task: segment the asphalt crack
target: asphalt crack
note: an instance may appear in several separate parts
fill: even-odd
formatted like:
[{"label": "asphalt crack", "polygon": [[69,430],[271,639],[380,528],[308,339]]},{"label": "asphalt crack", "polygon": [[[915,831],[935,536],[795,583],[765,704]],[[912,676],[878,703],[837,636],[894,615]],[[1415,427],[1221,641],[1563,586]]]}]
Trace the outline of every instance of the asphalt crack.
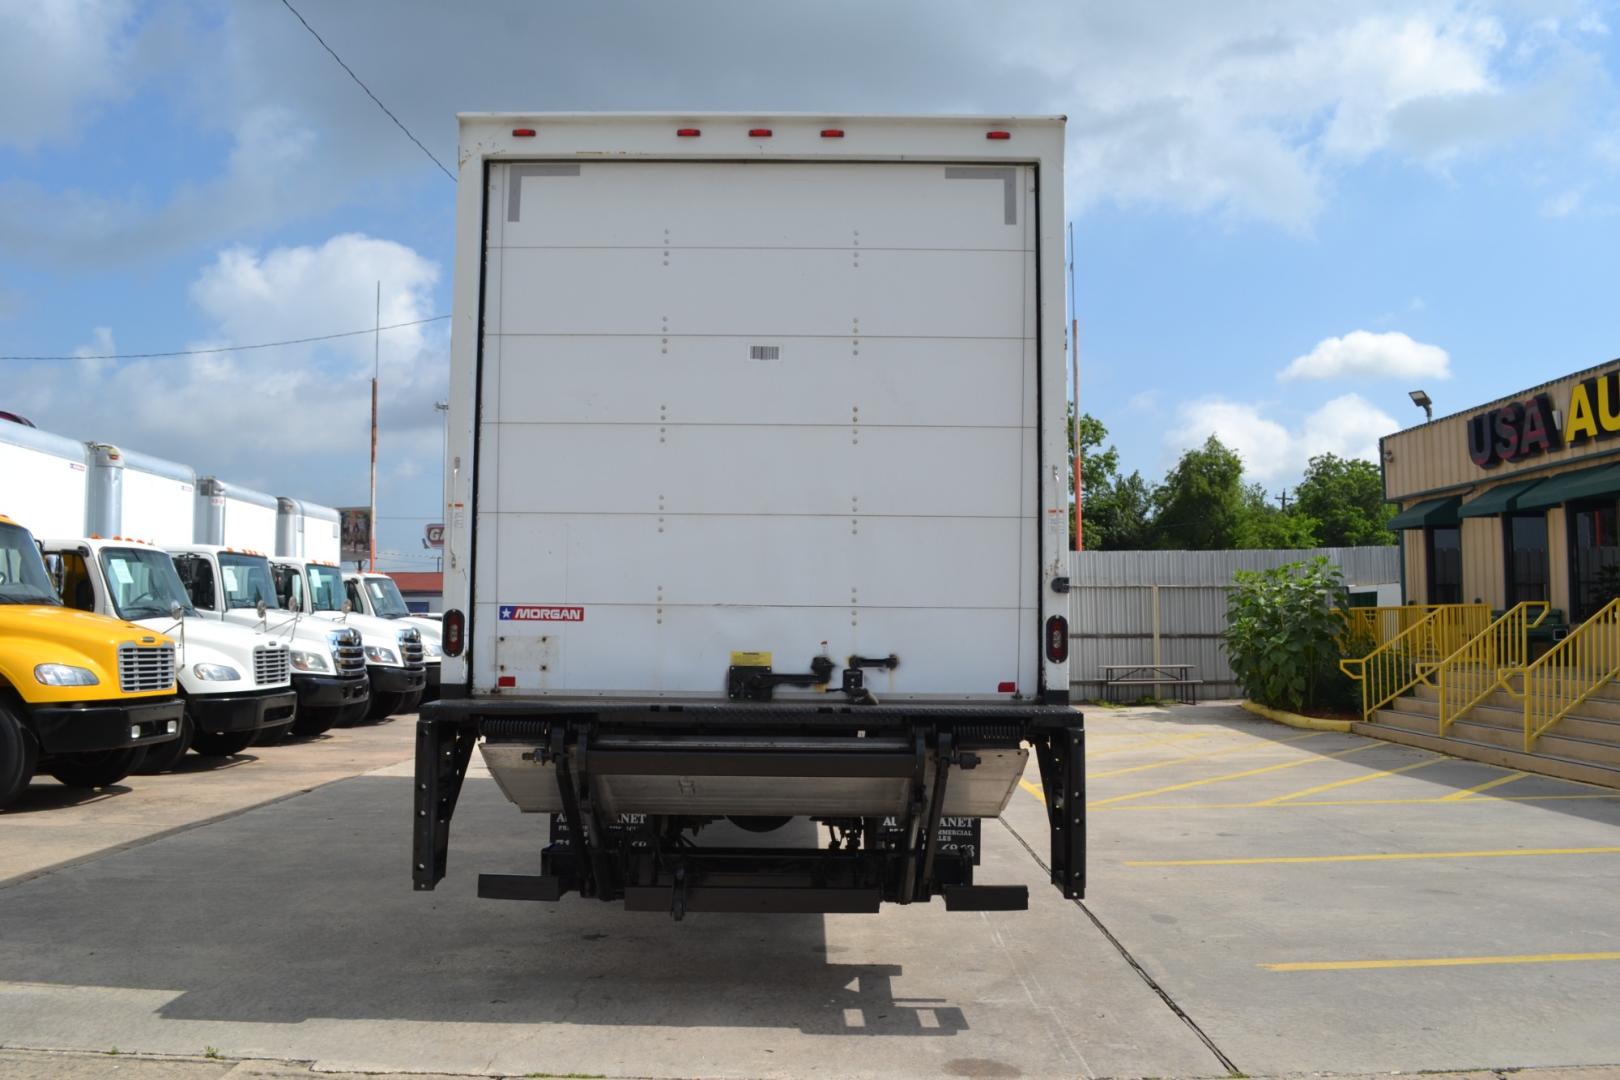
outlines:
[{"label": "asphalt crack", "polygon": [[[1231,1077],[1247,1076],[1203,1029],[1198,1023],[1143,966],[1124,944],[1081,899],[1072,901],[1132,969],[1165,1005],[1175,1015],[1193,1032]],[[1050,876],[1051,868],[1028,842],[1003,818],[997,819],[1028,853],[1033,860]]]}]

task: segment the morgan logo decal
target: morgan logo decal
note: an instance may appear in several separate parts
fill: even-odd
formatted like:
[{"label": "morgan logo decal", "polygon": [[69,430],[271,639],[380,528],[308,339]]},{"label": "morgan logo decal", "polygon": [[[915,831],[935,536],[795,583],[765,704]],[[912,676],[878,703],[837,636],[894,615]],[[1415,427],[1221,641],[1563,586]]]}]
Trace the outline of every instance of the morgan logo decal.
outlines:
[{"label": "morgan logo decal", "polygon": [[500,605],[499,618],[503,621],[547,621],[582,622],[585,617],[585,609],[581,606],[521,605]]}]

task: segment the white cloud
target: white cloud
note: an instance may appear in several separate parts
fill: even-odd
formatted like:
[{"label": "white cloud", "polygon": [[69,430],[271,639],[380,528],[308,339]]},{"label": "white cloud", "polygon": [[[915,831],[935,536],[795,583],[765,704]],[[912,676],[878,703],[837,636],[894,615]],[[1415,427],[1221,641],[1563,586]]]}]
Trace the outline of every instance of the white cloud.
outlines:
[{"label": "white cloud", "polygon": [[[363,503],[367,485],[373,338],[366,336],[255,351],[113,361],[82,359],[75,365],[40,366],[18,381],[24,403],[39,426],[75,437],[112,441],[260,489],[329,504]],[[198,273],[189,293],[213,329],[191,349],[264,342],[348,331],[372,322],[378,280],[382,282],[381,319],[384,325],[430,318],[439,266],[402,244],[357,234],[341,234],[321,244],[258,251],[240,246],[222,251]],[[444,396],[448,370],[445,324],[430,324],[383,332],[380,342],[383,501],[399,512],[429,510],[438,503],[437,487],[427,494],[421,477],[439,475],[440,421],[431,404]],[[78,357],[118,352],[112,329],[98,326]]]},{"label": "white cloud", "polygon": [[1293,429],[1267,415],[1265,406],[1214,398],[1185,403],[1178,410],[1178,423],[1166,434],[1166,449],[1175,454],[1201,445],[1212,434],[1241,456],[1247,478],[1263,482],[1290,481],[1302,474],[1310,457],[1325,453],[1377,461],[1377,439],[1398,429],[1396,420],[1355,393],[1330,400],[1303,418]]},{"label": "white cloud", "polygon": [[1402,332],[1376,333],[1357,329],[1343,336],[1323,339],[1310,352],[1295,358],[1277,377],[1281,380],[1348,378],[1415,378],[1446,379],[1450,377],[1450,356],[1442,347],[1417,342]]},{"label": "white cloud", "polygon": [[115,97],[124,91],[123,64],[127,57],[127,32],[134,8],[130,0],[0,0],[0,101],[0,143],[30,149],[43,142],[62,139],[74,131],[82,104]]}]

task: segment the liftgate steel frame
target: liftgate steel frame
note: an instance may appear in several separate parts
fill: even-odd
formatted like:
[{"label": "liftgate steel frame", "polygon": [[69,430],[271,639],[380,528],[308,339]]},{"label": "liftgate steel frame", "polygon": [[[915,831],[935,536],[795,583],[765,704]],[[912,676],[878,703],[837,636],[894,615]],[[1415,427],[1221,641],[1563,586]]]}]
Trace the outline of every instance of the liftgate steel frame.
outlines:
[{"label": "liftgate steel frame", "polygon": [[[1084,729],[1082,715],[1064,706],[846,705],[763,703],[646,704],[450,699],[423,706],[417,735],[413,879],[416,890],[432,890],[446,873],[449,828],[472,752],[479,738],[533,747],[525,756],[554,765],[570,843],[546,846],[540,876],[480,874],[478,894],[490,898],[556,901],[568,891],[606,901],[622,900],[627,910],[668,910],[678,919],[687,911],[876,912],[881,902],[925,902],[941,894],[948,910],[1023,910],[1029,905],[1026,886],[973,885],[973,858],[938,850],[938,831],[951,769],[971,769],[979,763],[975,750],[1034,745],[1051,832],[1050,879],[1066,898],[1083,898],[1085,883]],[[631,834],[606,825],[592,777],[611,774],[687,776],[908,777],[909,795],[896,842],[875,817],[840,822],[861,837],[860,847],[798,848],[695,847],[682,834],[682,818],[649,815],[650,830]],[[858,736],[898,745],[887,752],[839,753],[833,741]],[[697,736],[737,739],[738,750],[682,749],[680,740]]]}]

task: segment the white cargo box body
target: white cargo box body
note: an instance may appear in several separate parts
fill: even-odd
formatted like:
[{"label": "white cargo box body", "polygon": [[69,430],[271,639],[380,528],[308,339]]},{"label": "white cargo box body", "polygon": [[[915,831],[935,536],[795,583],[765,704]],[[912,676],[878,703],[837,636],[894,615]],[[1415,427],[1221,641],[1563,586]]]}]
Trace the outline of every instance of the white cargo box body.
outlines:
[{"label": "white cargo box body", "polygon": [[278,497],[277,505],[275,555],[336,564],[341,561],[340,515],[336,509],[287,497]]},{"label": "white cargo box body", "polygon": [[161,546],[193,543],[197,477],[191,467],[105,444],[91,444],[90,507],[89,533],[97,535],[131,537]]},{"label": "white cargo box body", "polygon": [[[867,685],[882,699],[1005,700],[1067,690],[1066,665],[1042,657],[1042,622],[1065,607],[1051,580],[1062,573],[1067,524],[1062,257],[1061,119],[581,116],[464,116],[453,357],[446,606],[468,611],[472,693],[723,697],[734,652],[768,653],[776,671],[805,672],[823,649],[841,668],[850,655],[900,658],[894,671],[867,670]],[[779,689],[779,700],[813,692]]]},{"label": "white cargo box body", "polygon": [[195,530],[197,543],[220,545],[267,555],[276,550],[278,504],[275,497],[211,477],[201,477],[197,485]]},{"label": "white cargo box body", "polygon": [[85,531],[88,483],[88,449],[85,443],[9,421],[0,421],[0,513],[8,516],[37,536],[78,535]]}]

